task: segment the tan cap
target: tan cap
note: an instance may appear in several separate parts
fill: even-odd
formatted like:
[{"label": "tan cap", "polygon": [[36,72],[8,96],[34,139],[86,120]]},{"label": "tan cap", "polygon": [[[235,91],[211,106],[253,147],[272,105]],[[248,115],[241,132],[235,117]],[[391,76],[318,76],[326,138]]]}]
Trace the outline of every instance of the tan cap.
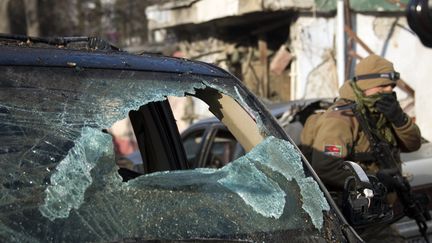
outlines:
[{"label": "tan cap", "polygon": [[[356,65],[355,72],[355,76],[371,74],[375,74],[390,73],[395,71],[392,63],[385,59],[377,55],[373,54],[363,59]],[[395,81],[385,78],[373,78],[369,79],[359,80],[356,82],[360,89],[363,90],[383,85],[396,85]]]}]

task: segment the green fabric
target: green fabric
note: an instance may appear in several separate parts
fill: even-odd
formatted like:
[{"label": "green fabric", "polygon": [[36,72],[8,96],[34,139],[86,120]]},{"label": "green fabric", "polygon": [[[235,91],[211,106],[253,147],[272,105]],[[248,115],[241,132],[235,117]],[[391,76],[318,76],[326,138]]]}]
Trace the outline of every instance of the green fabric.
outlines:
[{"label": "green fabric", "polygon": [[375,123],[375,128],[371,127],[368,121],[369,130],[382,140],[387,142],[393,145],[397,145],[396,139],[391,128],[391,123],[387,120],[383,114],[379,112],[375,107],[375,102],[381,98],[383,94],[378,94],[367,96],[365,96],[362,90],[357,86],[356,82],[350,81],[350,83],[356,97],[357,109],[358,111],[365,119],[367,121],[373,120]]},{"label": "green fabric", "polygon": [[[372,0],[374,1],[366,0],[350,0],[350,6],[353,11],[364,12],[369,11],[376,12],[374,11],[381,12],[389,11],[392,12],[404,12],[405,9],[396,5],[396,4],[389,0]],[[336,11],[336,6],[337,0],[315,0],[316,8],[317,11]],[[403,4],[408,4],[408,0],[401,0],[400,2]]]}]

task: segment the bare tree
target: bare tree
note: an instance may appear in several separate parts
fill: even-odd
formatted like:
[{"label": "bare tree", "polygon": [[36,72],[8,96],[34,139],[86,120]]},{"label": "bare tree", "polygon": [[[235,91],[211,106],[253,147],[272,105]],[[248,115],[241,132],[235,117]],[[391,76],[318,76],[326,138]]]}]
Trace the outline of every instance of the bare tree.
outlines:
[{"label": "bare tree", "polygon": [[81,35],[83,34],[79,28],[78,20],[79,18],[78,11],[77,9],[79,6],[78,0],[67,1],[45,0],[38,0],[38,10],[39,16],[40,34],[43,36],[60,36]]},{"label": "bare tree", "polygon": [[38,11],[38,1],[34,0],[24,0],[24,4],[26,21],[27,31],[27,35],[32,36],[39,36],[40,32],[39,26]]},{"label": "bare tree", "polygon": [[7,18],[9,25],[9,33],[15,34],[19,34],[23,35],[27,34],[27,30],[25,12],[24,4],[23,0],[13,0],[11,1],[7,1],[6,7],[7,11]]},{"label": "bare tree", "polygon": [[0,33],[10,33],[10,24],[8,10],[9,0],[3,0],[1,1],[0,2]]},{"label": "bare tree", "polygon": [[0,32],[33,36],[98,36],[107,39],[117,46],[124,47],[133,45],[138,46],[147,42],[147,21],[145,13],[146,7],[152,4],[165,2],[169,0],[70,0],[66,1],[50,0],[0,0]]},{"label": "bare tree", "polygon": [[118,31],[121,38],[121,43],[123,46],[138,45],[143,43],[147,41],[147,20],[145,15],[145,11],[146,7],[150,4],[149,1],[131,0],[116,0],[115,6],[115,10],[114,19],[115,27]]}]

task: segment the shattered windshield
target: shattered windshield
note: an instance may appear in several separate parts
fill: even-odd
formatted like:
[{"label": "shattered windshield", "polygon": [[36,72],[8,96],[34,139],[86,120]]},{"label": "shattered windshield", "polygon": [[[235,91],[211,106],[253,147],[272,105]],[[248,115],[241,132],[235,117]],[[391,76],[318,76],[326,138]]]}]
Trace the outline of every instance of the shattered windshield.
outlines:
[{"label": "shattered windshield", "polygon": [[[239,88],[222,86],[192,75],[186,77],[189,82],[179,82],[183,77],[177,74],[130,71],[88,70],[58,68],[24,67],[0,67],[0,134],[1,138],[0,151],[0,240],[10,242],[112,242],[126,239],[165,240],[214,238],[229,239],[264,240],[276,235],[281,239],[323,239],[333,227],[328,225],[326,218],[330,208],[317,183],[310,177],[306,177],[298,152],[291,144],[272,133],[272,129],[264,126],[260,112],[247,107]],[[150,102],[165,100],[167,96],[178,96],[193,95],[209,86],[232,97],[246,109],[257,122],[264,139],[243,156],[220,169],[202,169],[157,172],[143,175],[123,183],[115,162],[112,137],[102,130],[127,116],[128,112]]]}]

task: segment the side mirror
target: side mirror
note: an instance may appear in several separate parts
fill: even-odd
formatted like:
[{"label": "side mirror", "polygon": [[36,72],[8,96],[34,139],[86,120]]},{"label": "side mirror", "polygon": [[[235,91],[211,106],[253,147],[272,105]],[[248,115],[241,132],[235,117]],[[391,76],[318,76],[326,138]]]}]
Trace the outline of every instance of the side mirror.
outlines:
[{"label": "side mirror", "polygon": [[349,222],[355,227],[361,227],[373,223],[390,221],[393,217],[393,212],[389,205],[386,202],[387,190],[383,184],[374,176],[368,175],[365,172],[357,163],[350,161],[345,161],[344,168],[354,174],[346,179],[342,199],[342,211]]}]

